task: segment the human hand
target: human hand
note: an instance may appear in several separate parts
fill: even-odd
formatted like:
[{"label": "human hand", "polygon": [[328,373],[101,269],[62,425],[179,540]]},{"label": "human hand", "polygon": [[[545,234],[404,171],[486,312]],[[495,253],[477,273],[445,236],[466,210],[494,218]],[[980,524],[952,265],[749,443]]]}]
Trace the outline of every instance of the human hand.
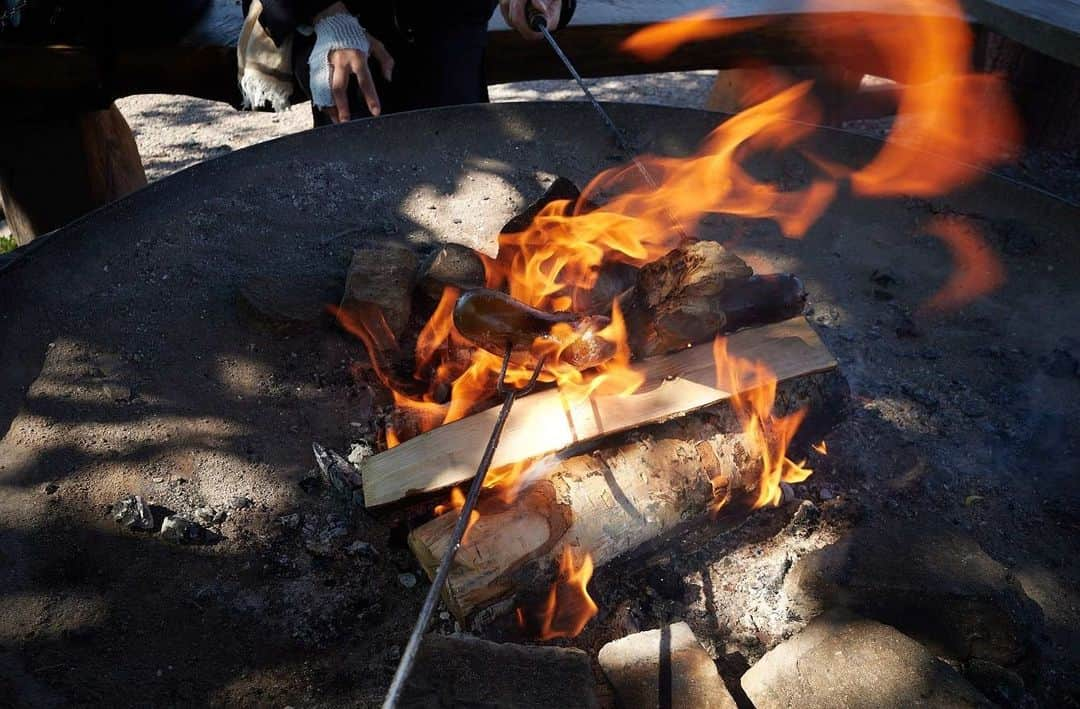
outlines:
[{"label": "human hand", "polygon": [[367,53],[354,49],[337,49],[329,51],[328,56],[331,95],[334,105],[321,108],[334,123],[346,122],[351,118],[348,96],[348,88],[350,77],[355,74],[362,96],[373,117],[381,114],[381,105],[369,65],[369,58],[373,57],[378,61],[383,77],[391,82],[394,60],[381,42],[369,34],[370,49]]},{"label": "human hand", "polygon": [[559,24],[562,8],[562,0],[500,0],[500,9],[507,24],[514,28],[526,39],[539,39],[542,35],[532,29],[528,22],[526,8],[529,4],[546,17],[548,31],[554,31]]},{"label": "human hand", "polygon": [[351,76],[356,76],[361,93],[373,117],[381,114],[381,105],[368,62],[372,57],[378,61],[384,78],[391,81],[394,61],[385,47],[378,39],[367,34],[342,3],[337,2],[315,17],[316,41],[309,58],[310,86],[313,103],[326,113],[333,123],[339,123],[351,119],[348,97],[348,89]]}]

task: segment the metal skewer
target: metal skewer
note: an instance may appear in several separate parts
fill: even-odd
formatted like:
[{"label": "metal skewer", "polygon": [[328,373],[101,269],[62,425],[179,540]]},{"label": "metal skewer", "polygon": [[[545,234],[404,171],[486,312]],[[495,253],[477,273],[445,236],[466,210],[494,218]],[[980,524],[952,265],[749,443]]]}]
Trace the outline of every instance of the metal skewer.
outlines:
[{"label": "metal skewer", "polygon": [[[661,187],[659,183],[639,157],[622,131],[595,97],[547,27],[547,18],[529,4],[527,12],[529,24],[533,30],[541,33],[554,52],[574,79],[594,109],[599,115],[613,136],[618,148],[633,164],[648,186],[655,190]],[[674,214],[665,209],[665,213],[672,225],[683,241],[690,241],[690,237]]]},{"label": "metal skewer", "polygon": [[546,357],[541,357],[525,386],[516,389],[507,385],[505,380],[513,345],[508,341],[502,363],[497,390],[503,397],[503,403],[466,498],[452,532],[449,545],[441,560],[407,644],[403,652],[383,705],[383,709],[395,709],[416,659],[421,641],[436,607],[443,587],[467,527],[472,511],[476,504],[504,426],[514,401],[532,390],[543,368]]}]

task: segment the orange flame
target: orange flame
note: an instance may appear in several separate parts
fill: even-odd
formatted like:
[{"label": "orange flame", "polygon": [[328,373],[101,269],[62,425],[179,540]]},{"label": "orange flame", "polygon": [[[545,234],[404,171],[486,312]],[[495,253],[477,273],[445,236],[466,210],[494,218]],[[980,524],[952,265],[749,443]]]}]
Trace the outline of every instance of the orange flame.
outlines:
[{"label": "orange flame", "polygon": [[[453,510],[460,510],[464,507],[466,500],[466,496],[459,487],[453,487],[451,491],[449,503],[437,505],[434,509],[434,515],[439,516]],[[480,515],[478,511],[474,509],[470,511],[470,514],[461,542],[464,545],[469,532],[479,519]]]},{"label": "orange flame", "polygon": [[[804,481],[813,472],[802,463],[795,463],[786,455],[790,442],[805,416],[805,408],[778,418],[773,412],[778,379],[764,364],[739,358],[728,353],[726,338],[718,337],[714,342],[714,354],[717,376],[717,386],[730,392],[741,392],[732,395],[729,401],[736,415],[742,423],[747,449],[752,456],[760,457],[762,462],[753,508],[779,505],[782,498],[780,482],[795,483]],[[716,512],[727,500],[719,500],[713,508]]]},{"label": "orange flame", "polygon": [[811,445],[811,448],[818,453],[823,456],[828,456],[828,448],[825,440],[823,440],[818,443]]},{"label": "orange flame", "polygon": [[515,609],[519,626],[526,630],[535,630],[535,636],[541,640],[577,637],[598,611],[598,607],[587,592],[587,585],[593,573],[593,561],[590,553],[585,553],[580,566],[576,567],[572,551],[569,546],[565,546],[561,557],[557,580],[550,590],[546,601],[542,607],[530,612],[521,607]]},{"label": "orange flame", "polygon": [[[840,165],[820,158],[803,145],[821,116],[810,83],[761,82],[752,106],[719,124],[690,157],[641,156],[652,180],[645,181],[634,164],[603,171],[587,185],[580,200],[548,203],[522,232],[500,234],[497,258],[483,257],[487,288],[500,288],[530,306],[553,312],[588,302],[603,266],[618,263],[640,266],[655,260],[696,234],[702,220],[711,212],[774,221],[787,237],[803,237],[843,189],[862,196],[933,195],[961,186],[984,168],[1007,157],[1007,148],[1020,135],[1018,122],[999,78],[974,74],[970,65],[972,35],[955,0],[897,0],[900,6],[890,13],[812,13],[787,18],[814,39],[806,49],[836,55],[855,54],[874,57],[883,74],[898,82],[900,116],[878,153],[861,166]],[[471,344],[454,328],[452,315],[459,291],[448,287],[417,339],[412,377],[393,371],[401,353],[377,307],[335,313],[344,327],[364,340],[378,377],[393,391],[396,411],[386,435],[388,447],[430,428],[460,419],[493,401],[502,359]],[[754,507],[776,505],[781,499],[780,482],[801,482],[812,472],[786,455],[804,412],[774,416],[777,378],[762,365],[728,356],[723,338],[714,344],[718,382],[728,390],[752,389],[732,398],[750,453],[762,460]],[[595,335],[613,346],[613,357],[586,372],[571,366],[560,356],[578,335],[567,325],[534,343],[532,357],[548,356],[541,381],[557,384],[568,399],[579,400],[595,394],[632,394],[643,382],[629,367],[631,356],[623,314],[615,301],[609,325]],[[927,231],[944,241],[953,254],[956,270],[924,307],[936,310],[959,307],[999,286],[1005,280],[1002,266],[973,228],[954,221],[933,222]],[[666,55],[688,42],[745,32],[762,25],[762,20],[723,20],[717,8],[644,29],[628,39],[622,48],[648,61]],[[568,548],[564,550],[560,583],[552,591],[540,636],[557,637],[581,631],[576,622],[562,621],[563,596],[581,598],[570,615],[584,623],[596,610],[584,589],[593,565],[588,554],[577,571]],[[792,189],[761,179],[746,167],[755,155],[783,150],[806,158],[812,170],[806,185]],[[488,482],[508,505],[523,485],[546,472],[542,462],[521,462],[493,472]],[[529,362],[512,362],[506,376],[512,385],[529,380]],[[444,509],[460,509],[463,496],[458,490]],[[826,455],[824,440],[816,450]]]},{"label": "orange flame", "polygon": [[998,288],[1005,280],[1004,268],[973,224],[966,220],[955,218],[937,218],[928,225],[926,232],[944,241],[952,253],[955,264],[953,271],[942,288],[923,305],[922,309],[938,311],[957,309]]},{"label": "orange flame", "polygon": [[621,50],[635,55],[645,61],[657,61],[669,55],[686,43],[728,36],[756,28],[765,24],[765,20],[756,19],[731,19],[725,20],[716,16],[720,8],[697,11],[646,27],[627,38],[620,46]]}]

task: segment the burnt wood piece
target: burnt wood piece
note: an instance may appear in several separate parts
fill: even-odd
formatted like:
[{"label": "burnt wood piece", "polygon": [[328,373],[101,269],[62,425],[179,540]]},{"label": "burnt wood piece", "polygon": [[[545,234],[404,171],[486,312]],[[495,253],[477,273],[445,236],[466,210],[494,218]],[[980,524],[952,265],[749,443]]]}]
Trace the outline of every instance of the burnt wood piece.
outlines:
[{"label": "burnt wood piece", "polygon": [[754,272],[740,258],[715,242],[698,241],[674,249],[664,256],[642,267],[639,271],[633,305],[628,315],[632,347],[638,356],[649,356],[684,348],[688,345],[710,340],[724,327],[726,319],[717,299],[731,280],[749,278]]},{"label": "burnt wood piece", "polygon": [[24,245],[36,236],[59,227],[97,207],[120,198],[146,185],[147,181],[132,132],[120,111],[111,103],[106,109],[66,115],[16,126],[9,126],[0,131],[0,194],[7,219],[19,244]]},{"label": "burnt wood piece", "polygon": [[442,636],[434,633],[425,636],[420,648],[416,663],[404,690],[400,705],[404,707],[512,707],[526,709],[554,709],[558,707],[579,707],[590,709],[598,706],[595,690],[595,681],[587,653],[575,648],[532,646],[492,642],[465,635]]},{"label": "burnt wood piece", "polygon": [[520,213],[507,222],[502,229],[501,233],[517,233],[526,230],[537,215],[546,206],[550,203],[557,200],[568,200],[573,204],[580,196],[580,191],[576,185],[568,179],[563,177],[558,177],[545,191],[542,195],[529,205]]},{"label": "burnt wood piece", "polygon": [[[443,597],[449,608],[462,620],[478,609],[522,591],[532,593],[546,589],[554,579],[559,557],[569,545],[579,558],[588,551],[597,566],[663,540],[709,519],[717,501],[725,501],[720,513],[735,518],[748,514],[758,493],[762,460],[748,445],[741,419],[727,401],[701,412],[636,431],[633,439],[554,463],[544,477],[507,505],[498,495],[481,499],[478,519],[470,528],[452,566]],[[801,376],[778,385],[775,412],[780,415],[807,408],[802,437],[821,436],[847,415],[849,388],[837,369]],[[457,512],[447,512],[413,531],[408,543],[429,576],[433,576],[448,544]]]},{"label": "burnt wood piece", "polygon": [[[492,469],[550,453],[612,433],[675,417],[717,403],[732,395],[717,385],[717,375],[712,346],[698,346],[633,364],[645,381],[631,396],[595,394],[585,400],[573,399],[556,388],[538,392],[518,400],[510,414],[492,462]],[[498,413],[496,407],[438,427],[365,460],[361,466],[366,504],[373,507],[458,484],[474,475]],[[836,361],[803,317],[782,323],[741,331],[726,338],[729,355],[763,363],[780,381],[836,367]]]}]

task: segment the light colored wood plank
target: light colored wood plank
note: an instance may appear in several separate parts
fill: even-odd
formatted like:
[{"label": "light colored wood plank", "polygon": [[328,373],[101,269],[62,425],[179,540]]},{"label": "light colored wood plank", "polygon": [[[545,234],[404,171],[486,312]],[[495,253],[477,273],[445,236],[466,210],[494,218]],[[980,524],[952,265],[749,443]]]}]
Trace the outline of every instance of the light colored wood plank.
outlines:
[{"label": "light colored wood plank", "polygon": [[[717,387],[712,346],[701,345],[676,353],[647,359],[634,366],[645,375],[645,384],[630,397],[596,396],[577,403],[570,402],[557,388],[523,397],[512,409],[491,466],[495,468],[563,449],[574,444],[689,412],[729,398],[731,393]],[[496,407],[427,432],[365,461],[361,468],[366,506],[372,507],[390,503],[410,495],[442,489],[473,477],[497,416]],[[835,368],[835,360],[804,318],[800,317],[780,323],[738,332],[727,338],[730,355],[765,363],[781,381],[802,375]]]}]

